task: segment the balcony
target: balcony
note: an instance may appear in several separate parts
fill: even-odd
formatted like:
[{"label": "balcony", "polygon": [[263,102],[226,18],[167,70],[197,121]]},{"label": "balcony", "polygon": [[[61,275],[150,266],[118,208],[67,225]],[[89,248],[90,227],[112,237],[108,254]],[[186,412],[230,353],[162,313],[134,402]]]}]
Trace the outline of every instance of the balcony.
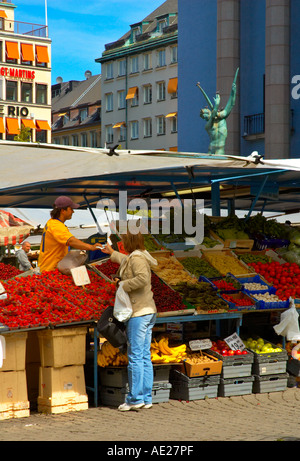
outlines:
[{"label": "balcony", "polygon": [[249,115],[244,117],[244,134],[243,136],[247,138],[250,137],[254,136],[258,137],[263,135],[265,131],[265,116],[264,112],[259,114]]},{"label": "balcony", "polygon": [[48,38],[48,27],[45,25],[43,25],[18,21],[13,21],[8,19],[0,18],[0,31],[8,32],[18,34],[39,37],[43,37]]}]

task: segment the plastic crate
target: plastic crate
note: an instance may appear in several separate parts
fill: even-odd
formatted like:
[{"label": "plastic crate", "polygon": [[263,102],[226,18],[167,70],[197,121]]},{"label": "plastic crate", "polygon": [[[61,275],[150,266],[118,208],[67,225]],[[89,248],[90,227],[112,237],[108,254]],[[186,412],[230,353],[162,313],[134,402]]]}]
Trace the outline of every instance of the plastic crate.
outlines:
[{"label": "plastic crate", "polygon": [[[118,406],[124,403],[129,391],[127,387],[120,388],[101,386],[100,388],[99,397],[102,404],[108,406]],[[153,385],[152,392],[152,403],[161,403],[168,402],[170,397],[171,383],[157,383]]]},{"label": "plastic crate", "polygon": [[220,376],[205,376],[201,377],[191,378],[176,370],[172,370],[170,376],[170,380],[172,387],[170,393],[170,399],[183,400],[189,401],[192,400],[198,400],[208,398],[216,398],[218,393],[218,385],[220,381]]},{"label": "plastic crate", "polygon": [[[111,387],[122,388],[128,386],[128,376],[127,367],[108,367],[100,369],[100,383],[102,386]],[[169,383],[169,377],[171,366],[169,365],[153,365],[153,382],[165,383]]]},{"label": "plastic crate", "polygon": [[230,378],[238,378],[247,376],[251,376],[252,372],[252,366],[254,359],[254,354],[247,350],[248,353],[245,355],[223,356],[215,351],[209,350],[209,353],[221,359],[223,362],[221,377],[225,379]]},{"label": "plastic crate", "polygon": [[[259,275],[254,275],[250,276],[240,277],[231,276],[233,277],[240,283],[242,287],[242,291],[243,291],[248,294],[263,294],[269,291],[272,287],[272,286]],[[266,289],[260,290],[249,290],[244,287],[245,282],[246,283],[259,283],[263,285],[266,285]]]},{"label": "plastic crate", "polygon": [[296,359],[292,358],[290,358],[287,363],[287,371],[292,374],[292,375],[296,377],[300,377],[300,361]]},{"label": "plastic crate", "polygon": [[[282,351],[275,352],[259,353],[253,352],[254,356],[254,360],[252,370],[252,374],[257,375],[266,375],[286,372],[288,356],[286,349],[282,349]],[[271,343],[273,347],[277,347],[276,346]]]},{"label": "plastic crate", "polygon": [[266,393],[279,391],[283,391],[287,389],[287,385],[289,374],[287,373],[280,373],[282,374],[263,376],[259,376],[255,375],[254,377],[255,379],[253,385],[253,393]]},{"label": "plastic crate", "polygon": [[254,378],[253,376],[246,376],[241,378],[237,378],[225,379],[221,378],[219,387],[218,392],[218,396],[222,397],[226,397],[240,395],[251,394],[253,386]]},{"label": "plastic crate", "polygon": [[286,247],[289,245],[290,241],[285,239],[272,238],[268,238],[266,237],[264,238],[254,238],[254,243],[253,250],[263,250],[269,248],[281,248]]},{"label": "plastic crate", "polygon": [[[253,297],[253,299],[255,299],[257,305],[257,309],[287,309],[289,306],[289,299],[285,300],[287,301],[282,301],[266,302],[262,300],[257,300],[257,299]],[[269,293],[272,294],[276,294],[276,290],[273,286],[269,289]]]},{"label": "plastic crate", "polygon": [[[235,293],[243,288],[241,284],[235,277],[230,274],[226,276],[220,277],[208,278],[204,276],[199,276],[199,281],[202,281],[210,283],[213,287],[214,289],[218,290],[219,293]],[[235,283],[239,283],[240,286],[233,289],[219,289],[215,283],[213,282],[225,280],[226,278],[229,283],[231,281]]]},{"label": "plastic crate", "polygon": [[[257,306],[257,301],[252,297],[245,293],[241,291],[238,291],[234,293],[224,293],[220,294],[221,298],[226,302],[228,303],[230,312],[231,311],[254,310],[256,310]],[[238,305],[233,302],[226,299],[223,296],[227,294],[228,294],[234,299],[245,300],[249,301],[249,300],[253,303],[250,305],[247,304],[243,305]]]}]

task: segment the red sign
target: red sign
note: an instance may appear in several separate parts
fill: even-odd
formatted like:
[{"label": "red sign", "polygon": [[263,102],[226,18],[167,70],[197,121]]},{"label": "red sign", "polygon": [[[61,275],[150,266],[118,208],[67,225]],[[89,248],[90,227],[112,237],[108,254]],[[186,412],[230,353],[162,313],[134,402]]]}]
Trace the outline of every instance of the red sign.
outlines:
[{"label": "red sign", "polygon": [[14,68],[2,67],[1,66],[0,71],[1,76],[7,77],[18,78],[31,79],[31,80],[35,79],[35,71],[33,71],[25,69],[20,69]]}]

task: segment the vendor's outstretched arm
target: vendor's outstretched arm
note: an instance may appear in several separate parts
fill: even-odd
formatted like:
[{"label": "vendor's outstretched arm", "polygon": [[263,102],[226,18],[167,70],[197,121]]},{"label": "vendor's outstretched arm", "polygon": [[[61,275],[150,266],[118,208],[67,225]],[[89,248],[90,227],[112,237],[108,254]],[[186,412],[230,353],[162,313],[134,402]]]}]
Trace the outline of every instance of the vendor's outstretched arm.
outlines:
[{"label": "vendor's outstretched arm", "polygon": [[94,251],[98,249],[97,246],[97,244],[92,245],[81,241],[73,236],[68,240],[67,245],[70,246],[75,249],[90,251]]}]

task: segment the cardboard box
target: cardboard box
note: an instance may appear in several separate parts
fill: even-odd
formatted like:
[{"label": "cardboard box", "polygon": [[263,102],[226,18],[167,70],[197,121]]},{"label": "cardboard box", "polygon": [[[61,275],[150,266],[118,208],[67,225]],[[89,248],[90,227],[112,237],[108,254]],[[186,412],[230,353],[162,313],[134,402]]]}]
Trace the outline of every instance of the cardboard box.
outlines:
[{"label": "cardboard box", "polygon": [[0,369],[0,372],[13,371],[18,371],[25,370],[26,345],[27,332],[19,332],[15,333],[8,333],[4,335],[5,341],[6,357],[3,361],[3,365]]},{"label": "cardboard box", "polygon": [[17,408],[25,406],[23,404],[25,401],[28,409],[29,405],[27,393],[26,373],[24,369],[19,371],[9,371],[0,373],[0,412],[11,410],[13,411],[15,407]]},{"label": "cardboard box", "polygon": [[41,363],[41,367],[55,367],[57,368],[72,365],[82,365],[85,363],[86,355],[86,339],[87,327],[74,327],[70,328],[59,328],[52,330],[43,330],[38,332],[39,343]]},{"label": "cardboard box", "polygon": [[29,417],[30,415],[29,401],[26,401],[22,402],[9,403],[1,404],[0,402],[0,421],[8,419],[25,417]]},{"label": "cardboard box", "polygon": [[40,367],[39,374],[39,395],[37,400],[38,404],[38,411],[54,414],[62,413],[72,411],[78,411],[88,409],[88,398],[86,392],[84,369],[83,365],[73,365],[58,368],[50,367]]},{"label": "cardboard box", "polygon": [[213,361],[209,362],[200,363],[196,365],[193,365],[184,360],[180,371],[190,377],[193,377],[209,375],[217,375],[221,374],[223,362],[215,357],[211,355],[203,353],[205,355],[209,357]]}]

